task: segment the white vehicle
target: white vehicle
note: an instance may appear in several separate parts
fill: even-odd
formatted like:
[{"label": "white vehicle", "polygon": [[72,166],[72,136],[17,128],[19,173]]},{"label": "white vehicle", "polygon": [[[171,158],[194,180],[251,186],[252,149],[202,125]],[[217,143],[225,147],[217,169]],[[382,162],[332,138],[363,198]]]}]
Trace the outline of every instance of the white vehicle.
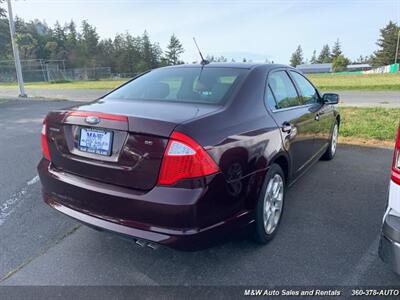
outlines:
[{"label": "white vehicle", "polygon": [[389,188],[387,209],[384,215],[380,241],[379,254],[382,260],[390,266],[397,274],[400,274],[400,125],[399,125],[395,147],[392,166],[391,177]]}]

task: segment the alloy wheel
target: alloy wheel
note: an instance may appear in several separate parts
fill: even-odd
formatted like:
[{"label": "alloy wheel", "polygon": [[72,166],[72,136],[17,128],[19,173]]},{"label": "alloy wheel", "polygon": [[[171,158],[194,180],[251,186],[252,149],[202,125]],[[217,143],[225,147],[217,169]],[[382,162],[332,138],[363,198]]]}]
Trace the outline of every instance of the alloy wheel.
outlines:
[{"label": "alloy wheel", "polygon": [[278,174],[276,174],[269,180],[264,198],[263,214],[264,228],[266,233],[270,235],[275,231],[279,222],[281,215],[283,205],[284,187],[283,178]]},{"label": "alloy wheel", "polygon": [[331,145],[331,149],[332,157],[335,153],[337,145],[338,131],[338,125],[336,124],[335,123],[332,135]]}]

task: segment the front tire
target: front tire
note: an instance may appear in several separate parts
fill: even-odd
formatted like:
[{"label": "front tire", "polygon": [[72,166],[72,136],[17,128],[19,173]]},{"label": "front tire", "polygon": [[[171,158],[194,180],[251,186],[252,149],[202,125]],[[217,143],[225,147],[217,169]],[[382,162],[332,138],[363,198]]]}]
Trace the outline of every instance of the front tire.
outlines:
[{"label": "front tire", "polygon": [[336,153],[338,137],[338,132],[339,128],[338,123],[336,120],[332,131],[331,138],[329,145],[325,153],[323,154],[322,159],[327,160],[332,160],[334,157]]},{"label": "front tire", "polygon": [[255,240],[261,244],[265,244],[272,240],[276,233],[279,226],[284,206],[285,188],[285,179],[284,174],[280,166],[276,164],[272,164],[267,173],[260,194],[256,207],[256,219]]}]

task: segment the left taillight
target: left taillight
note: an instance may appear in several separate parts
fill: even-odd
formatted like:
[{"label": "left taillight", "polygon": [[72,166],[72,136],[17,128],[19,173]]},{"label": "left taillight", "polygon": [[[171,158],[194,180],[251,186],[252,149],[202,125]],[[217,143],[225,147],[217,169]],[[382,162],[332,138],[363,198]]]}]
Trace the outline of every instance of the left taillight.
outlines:
[{"label": "left taillight", "polygon": [[43,122],[41,134],[41,140],[42,150],[44,158],[50,161],[51,161],[51,159],[48,146],[47,135],[47,118],[45,118]]},{"label": "left taillight", "polygon": [[396,142],[394,152],[392,167],[391,180],[400,185],[400,124],[398,128],[398,129]]}]

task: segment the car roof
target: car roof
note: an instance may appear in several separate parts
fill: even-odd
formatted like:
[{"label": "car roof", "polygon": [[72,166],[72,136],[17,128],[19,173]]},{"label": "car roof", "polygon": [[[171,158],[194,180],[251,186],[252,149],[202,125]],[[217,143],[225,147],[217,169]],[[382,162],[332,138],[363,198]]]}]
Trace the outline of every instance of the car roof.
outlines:
[{"label": "car roof", "polygon": [[214,68],[234,68],[249,69],[253,69],[259,67],[265,68],[269,70],[269,69],[282,68],[292,68],[286,65],[277,64],[257,63],[242,63],[230,62],[228,63],[210,63],[203,66],[204,65],[198,64],[184,64],[171,66],[163,67],[166,68],[191,68],[195,67]]}]

